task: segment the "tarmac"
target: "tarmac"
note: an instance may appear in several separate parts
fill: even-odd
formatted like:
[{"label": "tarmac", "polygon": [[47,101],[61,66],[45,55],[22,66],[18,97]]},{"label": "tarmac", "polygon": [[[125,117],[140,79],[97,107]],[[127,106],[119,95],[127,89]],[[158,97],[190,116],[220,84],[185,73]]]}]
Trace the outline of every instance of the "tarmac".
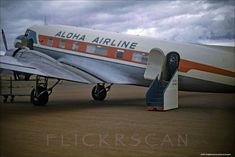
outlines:
[{"label": "tarmac", "polygon": [[[148,88],[134,86],[114,85],[111,89],[106,100],[102,102],[93,101],[90,94],[93,85],[87,85],[68,82],[65,81],[54,89],[47,106],[41,107],[32,105],[29,101],[29,97],[16,97],[13,103],[1,103],[0,108],[0,157],[77,157],[81,156],[86,157],[145,157],[164,156],[168,157],[199,156],[205,156],[211,154],[234,156],[235,140],[235,94],[179,92],[179,108],[165,112],[149,111],[145,111],[145,94]],[[30,88],[17,90],[21,93],[30,93]]]}]

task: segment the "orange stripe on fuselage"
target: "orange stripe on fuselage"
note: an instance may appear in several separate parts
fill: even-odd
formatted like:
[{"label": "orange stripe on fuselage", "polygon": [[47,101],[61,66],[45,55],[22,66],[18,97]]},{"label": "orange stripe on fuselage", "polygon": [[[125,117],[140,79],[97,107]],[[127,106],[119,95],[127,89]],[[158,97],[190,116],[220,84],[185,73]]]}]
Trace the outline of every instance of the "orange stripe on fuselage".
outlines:
[{"label": "orange stripe on fuselage", "polygon": [[[62,40],[66,40],[65,48],[64,49],[72,51],[72,42],[79,42],[80,45],[78,50],[74,51],[75,52],[91,54],[95,56],[101,56],[106,58],[110,58],[118,60],[122,60],[134,63],[143,64],[147,65],[145,64],[147,63],[133,61],[132,58],[133,53],[136,53],[148,55],[148,53],[146,52],[142,52],[134,50],[125,49],[121,48],[117,48],[108,46],[91,43],[86,42],[82,41],[77,41],[66,39],[56,37],[41,35],[39,35],[39,43],[42,45],[48,46],[47,43],[48,38],[53,38],[53,44],[51,47],[62,49],[62,48],[59,47],[59,41]],[[219,68],[212,66],[195,62],[183,59],[180,60],[179,71],[182,72],[187,73],[188,71],[193,70],[193,69],[211,73],[218,74],[231,77],[235,77],[235,72],[230,71]],[[86,52],[86,47],[88,44],[91,45],[98,45],[104,47],[108,48],[108,52],[106,56]],[[123,58],[117,58],[116,56],[116,52],[118,49],[121,50],[125,51]]]},{"label": "orange stripe on fuselage", "polygon": [[[148,55],[148,53],[139,51],[122,48],[118,48],[105,45],[98,44],[94,43],[90,43],[83,41],[79,41],[75,40],[67,39],[56,37],[51,36],[39,35],[39,43],[42,45],[54,48],[58,48],[62,50],[64,49],[67,50],[74,52],[81,53],[89,54],[95,56],[99,56],[107,58],[119,60],[126,61],[139,64],[146,65],[147,63],[139,61],[134,61],[132,57],[133,53],[137,54]],[[87,52],[86,48],[88,45],[92,45],[99,46],[106,48],[108,51],[106,55],[100,55],[96,53],[91,53]],[[117,50],[123,50],[124,53],[122,58],[117,58],[116,55]],[[73,42],[78,42],[79,44],[79,48],[76,50],[72,50],[72,46]],[[61,48],[59,45],[59,43],[61,40],[65,40],[65,48]],[[48,45],[48,38],[54,39],[53,40],[53,44],[49,46]]]},{"label": "orange stripe on fuselage", "polygon": [[208,65],[198,63],[183,59],[180,60],[179,71],[181,72],[185,72],[185,73],[189,71],[194,69],[197,70],[208,72],[216,74],[218,74],[231,77],[235,77],[235,72],[230,71],[215,67]]}]

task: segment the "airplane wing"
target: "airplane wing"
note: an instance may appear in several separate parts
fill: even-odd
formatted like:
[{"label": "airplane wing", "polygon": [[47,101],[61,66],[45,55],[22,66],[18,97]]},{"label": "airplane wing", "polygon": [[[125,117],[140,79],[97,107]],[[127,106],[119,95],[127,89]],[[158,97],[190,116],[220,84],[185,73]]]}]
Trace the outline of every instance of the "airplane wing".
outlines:
[{"label": "airplane wing", "polygon": [[68,65],[61,63],[47,55],[41,53],[37,51],[27,49],[23,49],[19,51],[13,56],[0,56],[0,69],[2,69],[20,72],[38,75],[53,78],[57,78],[59,79],[73,81],[83,83],[90,83],[94,82],[99,83],[103,82],[103,81],[96,77],[84,71],[80,70]]}]

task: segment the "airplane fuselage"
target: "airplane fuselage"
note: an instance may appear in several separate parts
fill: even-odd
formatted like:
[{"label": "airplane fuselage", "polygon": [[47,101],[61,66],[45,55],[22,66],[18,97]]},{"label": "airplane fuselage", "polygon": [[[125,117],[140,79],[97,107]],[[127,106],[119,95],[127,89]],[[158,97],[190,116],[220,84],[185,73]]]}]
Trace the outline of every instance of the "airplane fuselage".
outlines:
[{"label": "airplane fuselage", "polygon": [[77,27],[61,26],[52,26],[46,25],[44,26],[34,26],[29,28],[26,32],[28,36],[27,37],[33,39],[33,49],[46,54],[55,59],[69,66],[75,67],[88,73],[96,77],[103,82],[107,83],[122,84],[127,84],[143,86],[149,86],[152,80],[146,79],[144,76],[147,67],[149,53],[154,49],[158,50],[166,56],[170,52],[174,51],[180,55],[179,76],[179,89],[189,91],[229,92],[234,92],[235,84],[235,64],[235,56],[234,47],[224,47],[193,44],[186,44],[174,42],[160,41],[153,38],[148,38],[140,36],[134,36],[87,29]]}]

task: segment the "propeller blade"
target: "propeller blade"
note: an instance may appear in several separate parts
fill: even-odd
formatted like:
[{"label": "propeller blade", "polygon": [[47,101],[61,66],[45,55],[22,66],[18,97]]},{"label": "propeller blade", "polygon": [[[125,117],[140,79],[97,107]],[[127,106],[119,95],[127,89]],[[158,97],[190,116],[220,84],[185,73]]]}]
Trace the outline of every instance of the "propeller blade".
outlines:
[{"label": "propeller blade", "polygon": [[4,31],[2,28],[2,36],[4,44],[6,50],[8,50],[7,43]]}]

